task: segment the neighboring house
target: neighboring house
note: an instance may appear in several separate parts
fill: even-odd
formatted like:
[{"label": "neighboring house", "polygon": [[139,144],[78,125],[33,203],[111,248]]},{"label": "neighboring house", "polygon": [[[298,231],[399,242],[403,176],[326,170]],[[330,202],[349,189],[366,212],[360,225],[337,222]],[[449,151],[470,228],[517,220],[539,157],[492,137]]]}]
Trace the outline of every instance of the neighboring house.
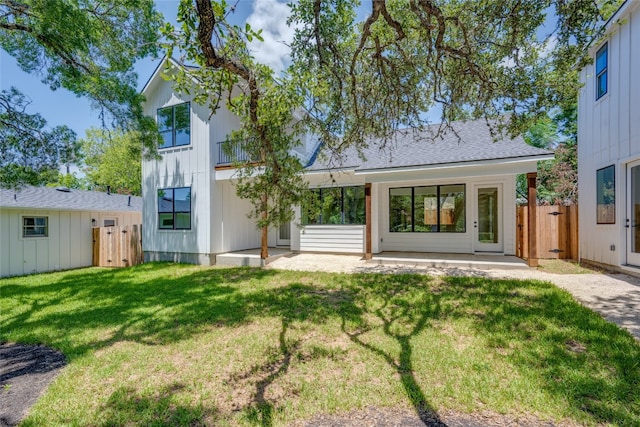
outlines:
[{"label": "neighboring house", "polygon": [[[295,207],[295,221],[269,233],[269,246],[286,246],[294,251],[353,253],[400,251],[466,253],[483,252],[515,254],[515,178],[518,173],[536,172],[537,161],[553,158],[553,153],[526,145],[521,137],[494,141],[486,122],[454,122],[455,133],[449,132],[432,142],[427,137],[435,128],[427,128],[420,133],[402,130],[384,147],[376,140],[363,152],[348,151],[339,163],[329,167],[313,138],[306,138],[297,154],[307,166],[306,178],[321,202],[320,212],[309,213],[305,207]],[[238,119],[222,106],[212,117],[208,109],[173,91],[171,82],[162,78],[163,62],[142,91],[146,98],[145,112],[158,120],[166,142],[159,148],[160,159],[143,161],[143,248],[146,260],[167,260],[214,265],[216,254],[260,247],[260,233],[254,222],[247,217],[251,204],[236,195],[233,170],[219,145],[230,131],[239,125]],[[169,59],[174,67],[180,66]]]},{"label": "neighboring house", "polygon": [[19,275],[49,271],[61,270],[92,265],[93,227],[141,224],[142,199],[139,197],[62,188],[38,187],[26,187],[19,190],[0,189],[0,276]]},{"label": "neighboring house", "polygon": [[627,1],[606,24],[605,37],[589,51],[594,61],[581,70],[580,75],[583,86],[580,91],[578,103],[578,136],[579,226],[580,260],[640,273],[640,78],[640,1]]}]

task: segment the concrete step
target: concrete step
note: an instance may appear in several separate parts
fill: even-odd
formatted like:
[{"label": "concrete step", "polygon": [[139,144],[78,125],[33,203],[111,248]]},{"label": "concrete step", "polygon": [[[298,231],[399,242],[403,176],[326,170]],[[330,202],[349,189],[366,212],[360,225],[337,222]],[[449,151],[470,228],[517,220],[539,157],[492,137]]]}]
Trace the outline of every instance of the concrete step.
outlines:
[{"label": "concrete step", "polygon": [[483,269],[529,269],[525,260],[512,256],[485,255],[429,254],[398,254],[388,255],[384,253],[380,255],[375,255],[367,262],[379,265],[396,265],[417,266],[435,268],[458,268]]},{"label": "concrete step", "polygon": [[261,267],[283,256],[290,255],[292,252],[287,249],[277,248],[269,248],[269,252],[270,256],[265,260],[260,259],[260,249],[252,249],[234,252],[225,253],[216,255],[215,263],[218,265],[234,266],[238,266]]}]

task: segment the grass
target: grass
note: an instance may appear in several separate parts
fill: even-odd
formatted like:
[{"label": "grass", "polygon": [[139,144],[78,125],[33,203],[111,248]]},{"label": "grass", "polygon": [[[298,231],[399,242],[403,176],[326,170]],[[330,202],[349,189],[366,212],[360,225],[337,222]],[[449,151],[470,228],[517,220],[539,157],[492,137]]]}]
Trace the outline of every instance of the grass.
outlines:
[{"label": "grass", "polygon": [[22,425],[164,426],[185,425],[260,426],[283,425],[318,415],[374,407],[409,408],[419,414],[445,410],[535,415],[539,419],[583,424],[640,425],[640,346],[631,336],[575,302],[569,294],[546,282],[468,278],[438,278],[417,275],[329,274],[238,268],[211,268],[151,263],[128,269],[88,269],[0,280],[0,341],[44,344],[61,350],[70,362],[30,412]]},{"label": "grass", "polygon": [[558,274],[588,274],[601,273],[603,270],[590,266],[581,264],[572,260],[550,259],[540,259],[538,270],[549,273]]}]

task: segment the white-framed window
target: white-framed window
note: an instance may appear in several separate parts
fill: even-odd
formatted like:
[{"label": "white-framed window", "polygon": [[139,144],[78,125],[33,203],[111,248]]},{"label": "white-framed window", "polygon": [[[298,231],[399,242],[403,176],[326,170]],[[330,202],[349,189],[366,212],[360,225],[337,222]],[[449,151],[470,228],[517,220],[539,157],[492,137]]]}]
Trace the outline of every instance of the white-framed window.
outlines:
[{"label": "white-framed window", "polygon": [[159,229],[176,230],[187,230],[191,229],[191,187],[181,187],[179,188],[172,188],[158,189],[157,193],[158,203],[158,225]]},{"label": "white-framed window", "polygon": [[596,68],[596,100],[600,98],[606,94],[608,90],[608,44],[606,43],[597,51],[595,60]]},{"label": "white-framed window", "polygon": [[159,149],[190,145],[190,103],[188,102],[167,107],[157,109],[157,120],[158,126],[162,139],[158,148]]},{"label": "white-framed window", "polygon": [[44,237],[48,237],[48,217],[44,216],[22,216],[22,238]]},{"label": "white-framed window", "polygon": [[112,227],[117,226],[117,218],[103,218],[103,227]]}]

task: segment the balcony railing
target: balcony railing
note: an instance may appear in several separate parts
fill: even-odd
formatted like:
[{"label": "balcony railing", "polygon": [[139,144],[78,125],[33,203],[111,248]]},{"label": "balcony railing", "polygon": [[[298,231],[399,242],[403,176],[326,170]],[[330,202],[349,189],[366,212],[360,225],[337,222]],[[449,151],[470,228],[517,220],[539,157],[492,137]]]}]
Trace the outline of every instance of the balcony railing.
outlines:
[{"label": "balcony railing", "polygon": [[217,143],[218,147],[218,158],[217,165],[231,165],[234,161],[243,162],[251,160],[249,155],[245,152],[239,144],[230,145],[231,151],[225,149],[227,145],[225,140]]}]

